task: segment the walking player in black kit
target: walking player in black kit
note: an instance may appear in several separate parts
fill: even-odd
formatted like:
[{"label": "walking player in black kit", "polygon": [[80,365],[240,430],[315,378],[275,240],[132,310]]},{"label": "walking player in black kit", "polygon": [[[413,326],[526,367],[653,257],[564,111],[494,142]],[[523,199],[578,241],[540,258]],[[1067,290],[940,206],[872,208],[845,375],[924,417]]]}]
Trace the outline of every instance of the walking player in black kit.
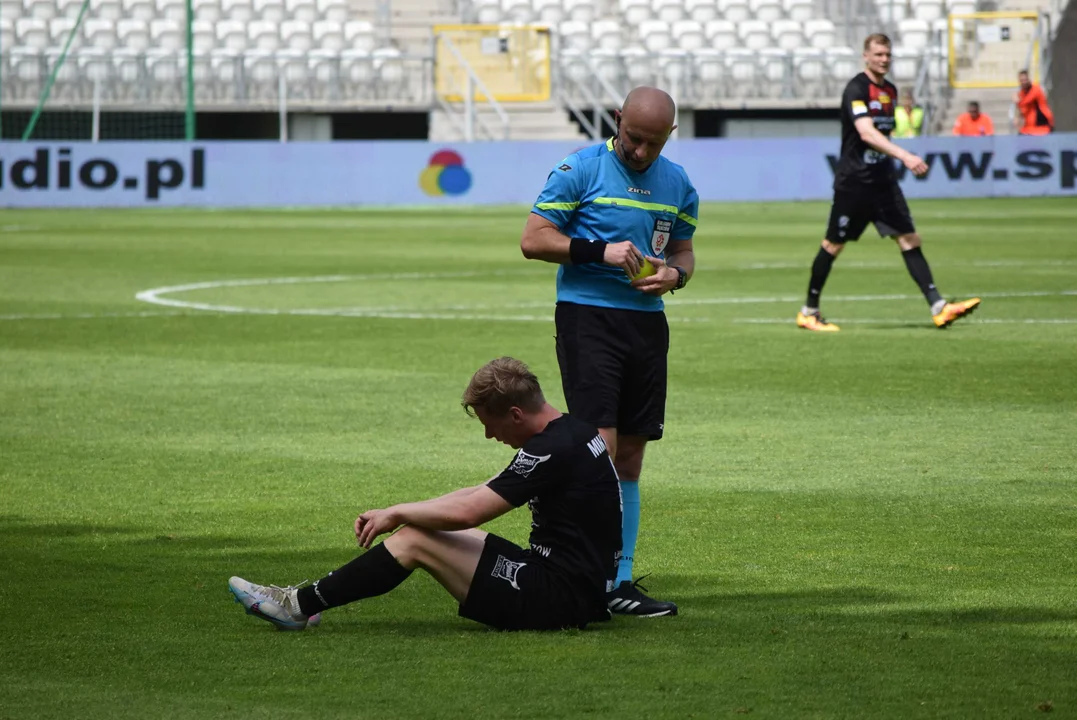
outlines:
[{"label": "walking player in black kit", "polygon": [[836,332],[840,327],[825,321],[820,313],[820,295],[833,263],[849,241],[857,241],[869,222],[874,223],[880,235],[892,237],[897,242],[909,272],[927,299],[935,325],[942,329],[975,310],[981,302],[979,298],[947,303],[936,288],[930,268],[921,251],[921,238],[917,233],[902,191],[894,178],[891,157],[901,162],[918,178],[929,169],[920,157],[889,141],[895,122],[896,87],[884,79],[891,62],[891,40],[884,34],[872,34],[864,42],[865,70],[850,81],[844,92],[841,103],[842,142],[840,158],[835,172],[833,204],[825,237],[813,263],[807,301],[797,316],[797,327],[815,331]]},{"label": "walking player in black kit", "polygon": [[[544,630],[586,626],[589,622],[610,619],[605,595],[615,576],[621,547],[621,499],[618,481],[605,444],[595,428],[548,405],[535,376],[518,359],[500,358],[484,365],[473,376],[461,401],[469,415],[479,419],[489,437],[519,450],[507,468],[487,482],[423,502],[402,504],[361,513],[353,526],[359,544],[367,549],[380,534],[396,532],[372,549],[308,587],[259,586],[235,576],[228,582],[234,597],[252,614],[287,630],[304,630],[311,616],[331,608],[389,592],[403,582],[417,567],[429,573],[459,602],[459,615],[499,629]],[[530,549],[524,549],[503,538],[474,528],[527,503],[532,513]]]}]

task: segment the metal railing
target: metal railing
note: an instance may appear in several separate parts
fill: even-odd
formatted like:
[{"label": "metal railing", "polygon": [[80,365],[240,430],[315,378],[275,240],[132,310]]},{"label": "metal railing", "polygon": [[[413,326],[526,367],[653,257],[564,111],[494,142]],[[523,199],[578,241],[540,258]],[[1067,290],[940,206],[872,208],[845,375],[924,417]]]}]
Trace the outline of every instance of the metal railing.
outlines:
[{"label": "metal railing", "polygon": [[[479,126],[489,140],[508,140],[510,133],[509,118],[503,107],[489,90],[447,34],[440,33],[435,36],[436,41],[443,44],[450,52],[465,73],[464,86],[460,87],[451,73],[445,73],[445,80],[453,85],[452,90],[463,98],[462,107],[458,110],[439,94],[435,93],[436,101],[451,123],[462,135],[465,142],[473,142],[476,138],[475,128]],[[476,110],[476,105],[485,102],[493,109],[501,124],[500,133],[496,133]],[[476,102],[475,97],[476,88],[485,100]]]}]

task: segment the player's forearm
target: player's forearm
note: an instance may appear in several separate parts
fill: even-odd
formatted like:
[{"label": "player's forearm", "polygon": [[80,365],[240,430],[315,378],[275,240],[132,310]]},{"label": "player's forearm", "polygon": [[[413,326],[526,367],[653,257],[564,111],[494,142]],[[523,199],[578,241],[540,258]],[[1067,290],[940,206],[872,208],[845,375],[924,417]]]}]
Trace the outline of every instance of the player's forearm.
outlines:
[{"label": "player's forearm", "polygon": [[869,129],[861,134],[861,139],[870,147],[889,156],[902,162],[904,162],[913,155],[908,151],[887,139],[882,133],[873,128],[867,128]]},{"label": "player's forearm", "polygon": [[683,250],[671,255],[666,258],[666,264],[672,267],[679,267],[685,270],[688,278],[690,280],[694,272],[694,263],[695,265],[694,251],[690,250]]},{"label": "player's forearm", "polygon": [[521,241],[521,250],[526,258],[559,264],[567,264],[571,263],[570,249],[571,245],[571,239],[552,227],[543,227],[533,229],[527,228]]},{"label": "player's forearm", "polygon": [[412,503],[406,503],[394,506],[392,512],[401,525],[407,524],[431,530],[458,530],[467,529],[475,526],[470,504],[467,498],[476,488],[466,488],[461,491],[457,491],[434,499]]}]

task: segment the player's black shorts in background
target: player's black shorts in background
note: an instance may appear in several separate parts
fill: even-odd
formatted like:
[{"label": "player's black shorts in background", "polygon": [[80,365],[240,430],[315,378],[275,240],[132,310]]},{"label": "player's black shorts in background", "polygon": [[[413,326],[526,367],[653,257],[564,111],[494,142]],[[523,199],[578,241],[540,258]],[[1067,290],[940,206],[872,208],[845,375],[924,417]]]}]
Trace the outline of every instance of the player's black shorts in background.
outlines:
[{"label": "player's black shorts in background", "polygon": [[836,189],[825,238],[834,244],[857,240],[869,223],[874,223],[880,235],[886,237],[914,233],[915,229],[912,217],[900,186],[896,183],[865,184],[854,189],[848,188]]},{"label": "player's black shorts in background", "polygon": [[663,436],[667,378],[667,357],[669,346],[669,329],[664,313],[616,309],[561,302],[557,304],[555,314],[557,355],[568,412],[598,428],[616,427],[620,435],[635,435],[658,441]]},{"label": "player's black shorts in background", "polygon": [[589,622],[607,619],[604,597],[600,594],[591,597],[593,590],[573,583],[555,572],[538,557],[507,540],[491,533],[487,537],[467,598],[460,606],[458,615],[503,630],[550,630],[585,627]]}]

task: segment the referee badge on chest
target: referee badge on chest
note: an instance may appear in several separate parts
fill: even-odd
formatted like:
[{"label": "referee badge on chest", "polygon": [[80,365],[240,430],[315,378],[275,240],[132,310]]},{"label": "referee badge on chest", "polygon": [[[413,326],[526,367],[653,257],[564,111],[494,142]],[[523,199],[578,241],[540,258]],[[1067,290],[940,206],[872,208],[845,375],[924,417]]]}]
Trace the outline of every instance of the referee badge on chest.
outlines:
[{"label": "referee badge on chest", "polygon": [[653,256],[657,257],[661,255],[669,241],[670,233],[672,229],[673,221],[671,220],[656,219],[651,240],[651,247],[653,252]]}]

